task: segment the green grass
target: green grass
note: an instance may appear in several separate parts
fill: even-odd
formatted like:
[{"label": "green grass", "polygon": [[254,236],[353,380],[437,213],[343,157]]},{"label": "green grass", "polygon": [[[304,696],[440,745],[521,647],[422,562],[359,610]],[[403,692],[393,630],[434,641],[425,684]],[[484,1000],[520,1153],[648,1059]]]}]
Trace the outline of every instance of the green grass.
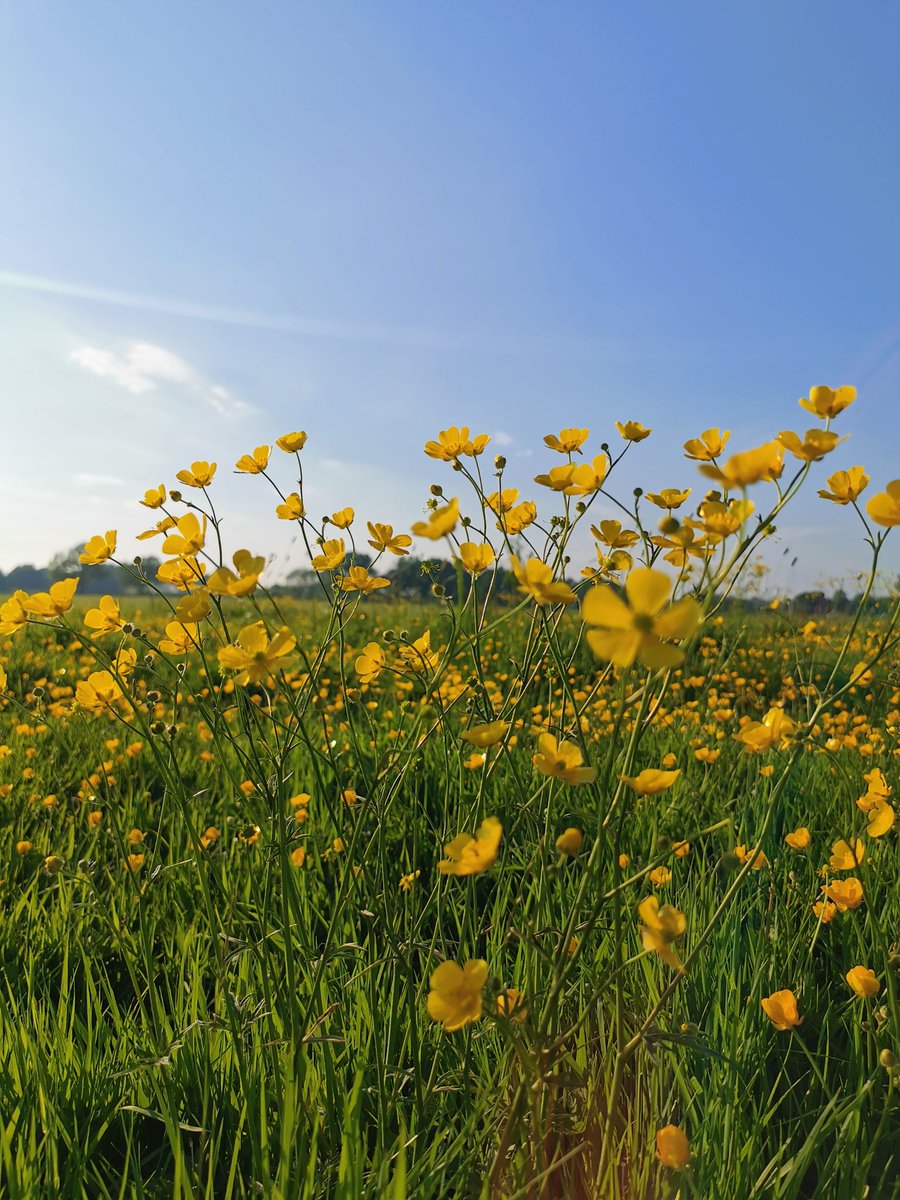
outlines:
[{"label": "green grass", "polygon": [[[308,662],[323,648],[313,683],[294,659],[294,687],[222,690],[213,655],[205,679],[194,654],[183,682],[162,658],[138,669],[131,684],[142,711],[106,718],[71,711],[70,685],[90,668],[84,649],[69,633],[33,628],[0,645],[10,684],[0,709],[3,832],[0,838],[0,1197],[115,1197],[508,1197],[870,1198],[899,1196],[897,1092],[878,1055],[899,1050],[897,989],[900,876],[896,831],[866,844],[863,906],[821,925],[812,911],[832,842],[865,824],[854,802],[876,764],[897,789],[898,663],[882,662],[874,685],[845,692],[835,711],[861,716],[856,746],[824,749],[835,729],[821,721],[808,750],[746,755],[732,737],[741,714],[758,718],[773,701],[804,718],[803,675],[828,674],[840,628],[813,642],[776,614],[716,625],[673,682],[636,748],[634,771],[674,754],[683,774],[671,792],[642,799],[625,790],[607,830],[600,826],[627,760],[628,687],[600,674],[567,615],[549,651],[527,609],[469,647],[462,636],[439,696],[415,679],[398,691],[387,674],[355,698],[354,655],[386,628],[448,644],[452,631],[443,607],[368,603],[327,634],[328,607],[286,603]],[[676,973],[639,947],[635,906],[653,887],[624,879],[659,861],[671,867],[672,881],[654,893],[687,913],[686,953],[709,927],[703,948],[625,1061],[616,1052],[638,1034]],[[490,970],[483,1020],[449,1035],[425,1013],[428,978],[442,959],[485,958]],[[598,772],[596,784],[569,788],[534,771],[535,727],[542,721],[580,741]],[[498,862],[477,877],[443,877],[435,869],[445,841],[496,814],[505,830]],[[490,717],[500,696],[516,741],[473,770],[459,730]],[[654,1158],[655,1131],[671,1121],[691,1137],[692,1167],[668,1172]],[[760,998],[789,986],[805,1019],[795,1033],[777,1032],[761,1012]],[[715,913],[737,876],[734,845],[754,846],[761,830],[769,866],[743,875],[732,901]],[[496,988],[513,985],[525,994],[529,1017],[520,1026],[494,1019]],[[856,964],[871,966],[883,984],[874,1001],[854,998],[843,977]],[[585,831],[582,855],[561,861],[552,843],[571,824]],[[804,824],[814,837],[807,855],[788,850],[783,835]],[[144,833],[141,870],[126,870],[130,830]],[[132,618],[158,635],[160,606],[144,603]],[[292,820],[289,797],[310,792],[309,821]],[[191,847],[214,824],[222,835],[208,851]],[[722,751],[713,766],[695,759],[697,745]],[[571,961],[563,940],[568,925],[581,942]],[[851,663],[862,657],[870,629],[856,635]],[[670,843],[688,838],[692,851],[676,859]],[[45,855],[63,860],[56,874],[43,870]],[[299,870],[289,856],[299,845],[308,851]],[[154,719],[177,730],[149,734]],[[400,876],[421,872],[407,893]]]}]

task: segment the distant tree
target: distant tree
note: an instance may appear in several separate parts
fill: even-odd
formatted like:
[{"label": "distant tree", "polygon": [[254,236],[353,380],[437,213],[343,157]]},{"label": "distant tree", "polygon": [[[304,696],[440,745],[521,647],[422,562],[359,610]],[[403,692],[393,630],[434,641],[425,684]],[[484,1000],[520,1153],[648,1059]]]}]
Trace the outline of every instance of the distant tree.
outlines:
[{"label": "distant tree", "polygon": [[3,577],[3,581],[0,590],[10,592],[20,589],[29,592],[45,590],[49,586],[50,578],[46,568],[38,568],[30,564],[23,564],[15,567]]},{"label": "distant tree", "polygon": [[83,544],[79,544],[66,551],[58,553],[52,557],[46,569],[50,579],[53,582],[66,578],[80,575],[82,571],[82,565],[80,561],[80,555],[83,549]]}]

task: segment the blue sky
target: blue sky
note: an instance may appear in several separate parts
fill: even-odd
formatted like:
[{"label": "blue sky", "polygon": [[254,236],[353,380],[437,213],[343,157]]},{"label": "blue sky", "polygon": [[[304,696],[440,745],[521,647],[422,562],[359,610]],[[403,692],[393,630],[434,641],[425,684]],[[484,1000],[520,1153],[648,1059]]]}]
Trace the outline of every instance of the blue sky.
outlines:
[{"label": "blue sky", "polygon": [[[626,483],[700,486],[679,445],[712,424],[732,428],[735,449],[814,423],[795,403],[814,383],[855,383],[861,398],[841,423],[851,437],[818,472],[863,463],[879,486],[896,476],[900,355],[900,234],[897,229],[900,8],[891,3],[480,4],[100,3],[0,3],[0,406],[5,434],[0,449],[0,567],[47,556],[103,528],[118,526],[125,545],[144,520],[136,497],[197,457],[218,459],[232,539],[298,566],[258,481],[223,474],[239,454],[294,427],[309,430],[309,472],[322,513],[352,502],[363,517],[410,525],[439,471],[420,451],[440,427],[463,422],[494,435],[522,489],[549,460],[540,438],[564,424],[590,425],[597,445],[626,417],[655,427]],[[786,523],[776,550],[778,585],[832,578],[866,563],[853,521],[815,498],[815,487]],[[801,557],[793,581],[784,576],[787,545]]]}]

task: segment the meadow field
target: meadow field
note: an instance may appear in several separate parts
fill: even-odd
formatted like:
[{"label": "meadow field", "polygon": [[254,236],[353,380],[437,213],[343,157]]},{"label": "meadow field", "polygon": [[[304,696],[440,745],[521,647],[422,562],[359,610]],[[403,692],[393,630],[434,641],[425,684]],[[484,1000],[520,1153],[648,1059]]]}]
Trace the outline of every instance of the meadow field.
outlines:
[{"label": "meadow field", "polygon": [[[295,521],[321,583],[321,600],[298,600],[267,586],[263,547],[222,551],[213,464],[198,461],[143,497],[153,538],[124,550],[113,532],[87,531],[81,575],[118,561],[144,588],[141,597],[83,596],[74,575],[35,595],[19,591],[0,604],[0,1197],[293,1197],[545,1200],[557,1197],[876,1200],[900,1195],[899,864],[892,798],[900,753],[900,609],[878,572],[884,544],[900,521],[900,484],[821,464],[839,445],[831,427],[853,390],[816,388],[801,402],[819,426],[734,454],[717,428],[684,443],[696,489],[616,494],[616,467],[650,432],[629,421],[590,451],[587,430],[563,429],[539,448],[548,468],[520,497],[484,438],[454,427],[427,444],[437,481],[423,518],[397,530],[345,508],[323,526],[309,519],[303,500],[303,433],[288,434],[236,460],[248,486],[274,486],[272,520]],[[734,600],[775,522],[802,486],[820,488],[833,520],[856,521],[873,563],[853,612],[812,616],[777,598],[753,609]],[[424,548],[458,563],[458,583],[417,602],[392,598],[385,567]],[[575,533],[591,526],[597,555],[586,567],[570,556]],[[150,547],[165,560],[151,575],[135,557]],[[594,515],[594,504],[614,505],[618,519]]]}]

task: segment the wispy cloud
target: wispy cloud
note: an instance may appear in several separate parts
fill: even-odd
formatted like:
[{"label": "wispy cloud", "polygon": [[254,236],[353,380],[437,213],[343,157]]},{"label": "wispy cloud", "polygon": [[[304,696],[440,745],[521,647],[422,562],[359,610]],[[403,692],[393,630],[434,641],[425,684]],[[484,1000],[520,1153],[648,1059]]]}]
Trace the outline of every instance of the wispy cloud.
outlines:
[{"label": "wispy cloud", "polygon": [[160,381],[183,383],[190,381],[193,372],[185,362],[164,348],[149,343],[139,342],[131,345],[124,354],[119,355],[112,351],[88,345],[78,346],[70,355],[71,361],[102,378],[107,378],[134,394],[139,395],[156,390]]},{"label": "wispy cloud", "polygon": [[274,314],[118,290],[0,269],[0,286],[26,291],[53,295],[246,328],[294,333],[312,337],[350,341],[406,345],[437,348],[457,348],[461,343],[461,339],[432,330],[390,326],[368,323],[324,320],[297,314]]},{"label": "wispy cloud", "polygon": [[233,396],[221,385],[211,383],[185,361],[164,347],[145,342],[133,342],[121,353],[97,346],[85,344],[76,347],[69,355],[70,361],[85,370],[110,381],[136,396],[157,391],[161,384],[172,384],[188,390],[201,398],[223,416],[235,417],[251,411],[250,406]]}]

